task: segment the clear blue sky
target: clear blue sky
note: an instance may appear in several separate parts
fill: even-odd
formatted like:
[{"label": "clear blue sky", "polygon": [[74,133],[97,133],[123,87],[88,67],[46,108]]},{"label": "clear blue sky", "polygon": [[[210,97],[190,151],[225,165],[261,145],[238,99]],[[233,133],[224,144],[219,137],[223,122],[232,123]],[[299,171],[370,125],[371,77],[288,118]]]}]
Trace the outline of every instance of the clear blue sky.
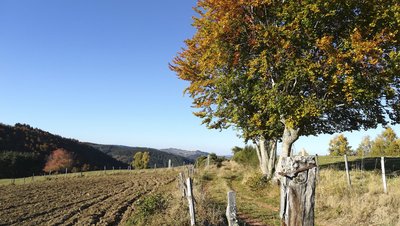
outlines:
[{"label": "clear blue sky", "polygon": [[[12,125],[18,122],[27,124],[62,136],[90,142],[161,148],[175,147],[190,150],[200,150],[222,154],[230,154],[231,147],[244,145],[232,129],[220,132],[206,129],[192,113],[190,98],[183,96],[183,90],[188,84],[178,79],[168,68],[168,64],[183,45],[183,40],[191,37],[195,32],[191,25],[195,0],[142,1],[80,0],[1,0],[0,8],[0,122]],[[301,138],[295,145],[295,149],[305,148],[311,153],[326,154],[330,135],[324,135],[319,137]],[[347,134],[352,146],[356,148],[364,132]],[[381,129],[367,132],[374,138]],[[399,134],[399,126],[393,128]]]}]

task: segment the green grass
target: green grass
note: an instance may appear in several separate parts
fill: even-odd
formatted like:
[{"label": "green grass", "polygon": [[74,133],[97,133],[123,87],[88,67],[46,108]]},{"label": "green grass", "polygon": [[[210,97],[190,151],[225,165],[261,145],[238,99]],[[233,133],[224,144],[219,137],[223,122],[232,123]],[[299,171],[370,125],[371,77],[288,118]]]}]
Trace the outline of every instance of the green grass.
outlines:
[{"label": "green grass", "polygon": [[[344,156],[318,156],[318,164],[321,166],[328,165],[330,164],[344,162]],[[348,161],[353,161],[363,159],[359,156],[348,156]]]},{"label": "green grass", "polygon": [[107,175],[130,174],[141,173],[144,171],[149,171],[166,170],[162,168],[159,169],[155,169],[135,170],[109,170],[103,171],[105,170],[92,171],[73,173],[66,173],[68,174],[62,173],[49,175],[33,176],[21,178],[15,178],[17,179],[10,178],[4,179],[0,179],[0,186],[5,185],[12,185],[10,184],[19,185],[26,184],[44,181],[48,181],[67,178],[80,177],[85,177],[102,176]]},{"label": "green grass", "polygon": [[260,181],[261,177],[257,170],[250,167],[245,167],[234,162],[230,161],[231,162],[224,162],[221,168],[212,167],[200,171],[198,177],[198,186],[202,186],[207,192],[209,198],[223,208],[226,208],[227,192],[231,190],[235,191],[236,193],[237,210],[240,215],[252,220],[269,225],[280,225],[279,215],[279,187],[275,185],[271,185],[266,183],[257,183]]}]

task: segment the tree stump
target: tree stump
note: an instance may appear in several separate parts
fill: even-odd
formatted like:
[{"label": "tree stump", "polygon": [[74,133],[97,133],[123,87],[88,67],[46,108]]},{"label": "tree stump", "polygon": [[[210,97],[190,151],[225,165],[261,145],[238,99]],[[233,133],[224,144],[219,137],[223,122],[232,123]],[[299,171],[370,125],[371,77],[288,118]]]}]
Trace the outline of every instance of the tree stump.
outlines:
[{"label": "tree stump", "polygon": [[317,170],[315,157],[311,156],[297,156],[293,157],[282,157],[282,171],[278,173],[283,177],[280,179],[281,185],[281,205],[280,216],[282,221],[282,225],[287,226],[310,226],[314,225],[314,211],[315,197],[316,175]]}]

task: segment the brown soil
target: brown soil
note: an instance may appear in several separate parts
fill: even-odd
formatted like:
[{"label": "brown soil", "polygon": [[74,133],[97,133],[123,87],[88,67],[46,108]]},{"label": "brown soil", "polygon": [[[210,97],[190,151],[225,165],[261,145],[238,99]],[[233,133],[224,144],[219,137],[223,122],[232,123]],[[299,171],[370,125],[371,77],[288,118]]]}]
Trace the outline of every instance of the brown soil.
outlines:
[{"label": "brown soil", "polygon": [[157,190],[160,186],[171,183],[176,177],[176,173],[170,171],[161,173],[152,171],[144,171],[137,173],[125,173],[109,175],[68,178],[61,178],[21,185],[12,185],[0,186],[0,225],[114,225],[118,225],[127,221],[134,209],[134,202],[140,197]]}]

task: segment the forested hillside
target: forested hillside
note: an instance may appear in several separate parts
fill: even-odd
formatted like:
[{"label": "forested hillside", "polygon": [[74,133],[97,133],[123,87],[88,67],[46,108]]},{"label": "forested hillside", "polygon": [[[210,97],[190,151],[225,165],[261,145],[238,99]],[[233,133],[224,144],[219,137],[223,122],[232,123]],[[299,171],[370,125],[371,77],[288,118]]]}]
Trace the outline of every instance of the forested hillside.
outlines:
[{"label": "forested hillside", "polygon": [[0,178],[29,176],[33,174],[43,174],[43,169],[50,153],[56,149],[62,148],[72,154],[73,160],[72,168],[77,171],[83,168],[86,170],[101,169],[105,166],[108,167],[126,167],[127,164],[117,160],[98,150],[86,144],[73,139],[68,139],[24,124],[18,124],[11,126],[0,123]]},{"label": "forested hillside", "polygon": [[166,149],[160,149],[160,151],[165,152],[172,154],[177,155],[190,159],[194,161],[199,157],[204,156],[206,156],[210,153],[200,151],[198,150],[194,151],[190,151],[179,149],[173,148],[170,148]]},{"label": "forested hillside", "polygon": [[164,152],[157,149],[141,147],[131,147],[119,145],[108,145],[94,144],[88,143],[88,145],[94,147],[118,160],[128,164],[132,162],[134,154],[138,152],[149,152],[150,157],[149,167],[153,168],[156,163],[156,167],[167,167],[169,159],[171,159],[172,165],[177,166],[189,163],[195,162],[191,159],[176,155]]}]

